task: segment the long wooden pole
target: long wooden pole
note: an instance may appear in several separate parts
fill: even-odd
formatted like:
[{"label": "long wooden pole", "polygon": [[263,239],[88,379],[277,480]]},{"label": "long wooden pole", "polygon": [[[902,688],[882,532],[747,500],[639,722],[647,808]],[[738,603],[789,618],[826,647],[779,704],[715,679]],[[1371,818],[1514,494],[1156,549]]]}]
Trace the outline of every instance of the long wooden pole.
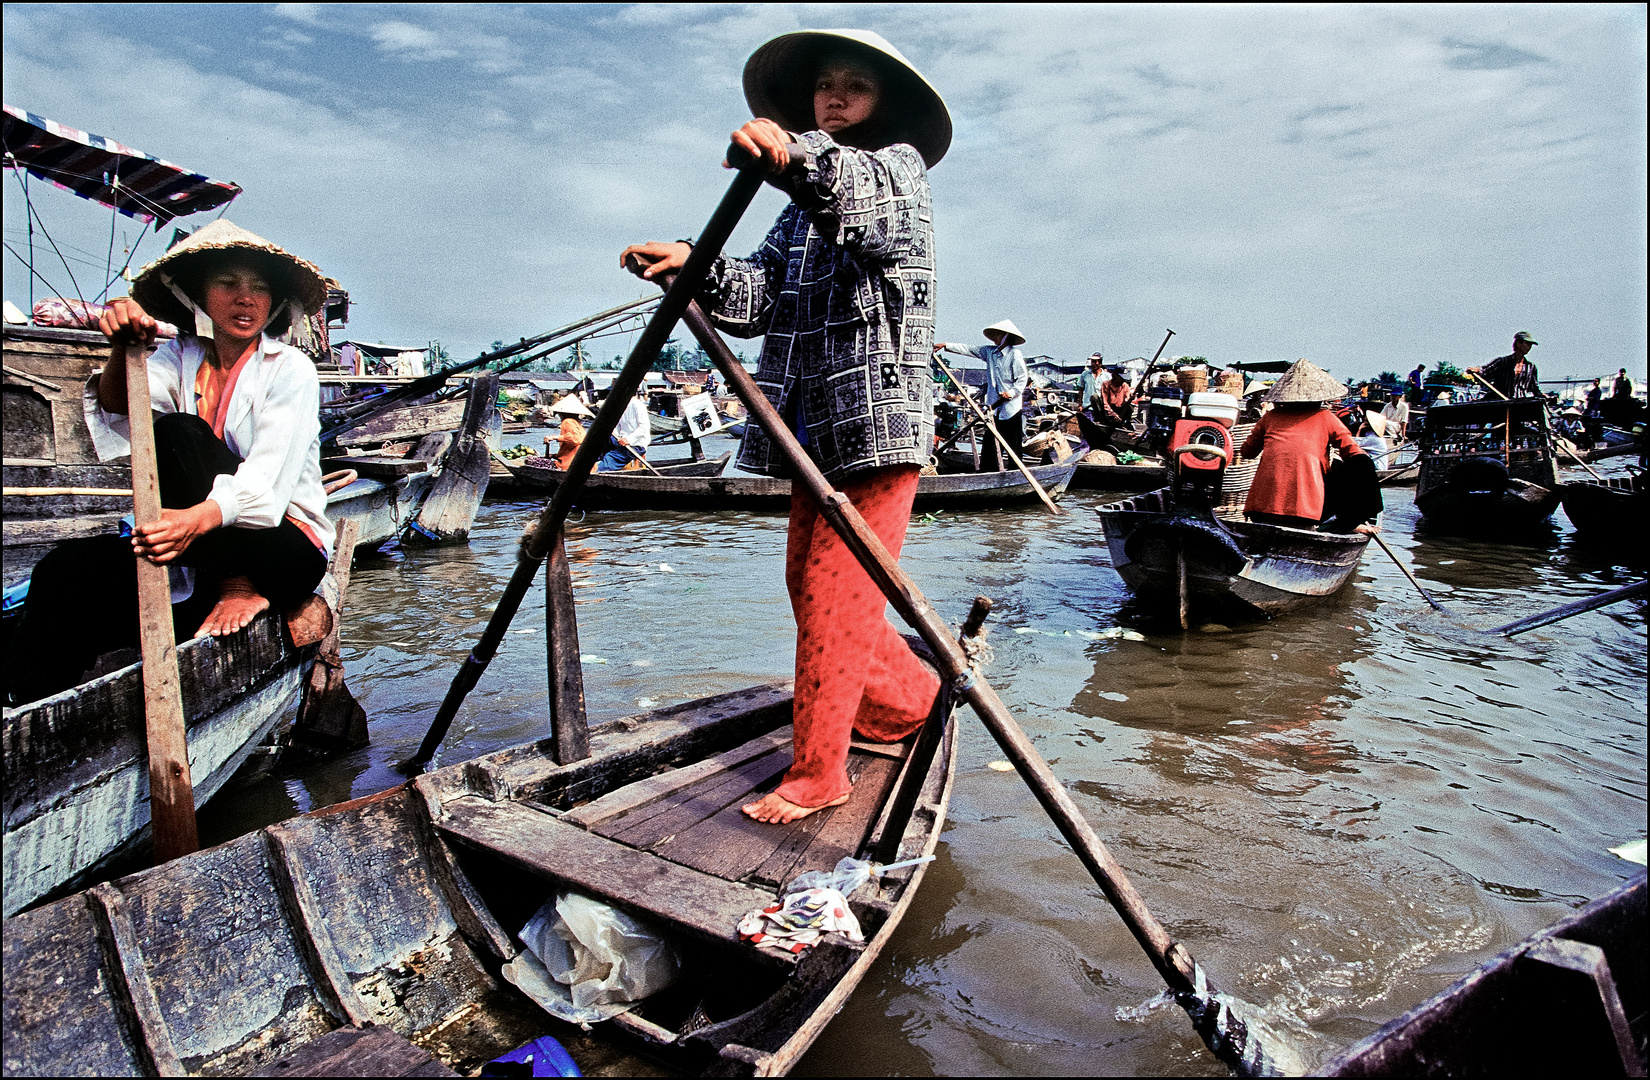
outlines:
[{"label": "long wooden pole", "polygon": [[1048,510],[1058,516],[1061,512],[1018,455],[1014,451],[977,403],[972,398],[966,388],[936,352],[933,359],[956,387],[965,401],[974,412],[976,417],[996,440],[1002,453],[1008,457],[1031,485]]},{"label": "long wooden pole", "polygon": [[1441,603],[1435,600],[1419,582],[1415,576],[1380,535],[1376,532],[1372,537],[1393,562],[1404,574],[1421,595],[1433,608],[1446,615],[1450,614]]},{"label": "long wooden pole", "polygon": [[[199,849],[187,742],[186,723],[182,706],[167,567],[136,556],[139,617],[150,786],[150,811],[156,860],[162,863]],[[139,527],[161,520],[161,511],[152,410],[145,350],[141,344],[126,345],[125,360],[129,412],[135,525]]]},{"label": "long wooden pole", "polygon": [[[444,739],[458,710],[495,655],[512,620],[559,537],[566,517],[629,403],[665,343],[767,175],[762,162],[753,162],[732,146],[728,160],[743,163],[682,268],[651,317],[610,389],[586,436],[570,461],[564,478],[522,541],[517,565],[479,641],[459,668],[417,752],[399,766],[403,772],[422,771]],[[802,150],[793,149],[793,162],[801,160]]]},{"label": "long wooden pole", "polygon": [[1539,614],[1521,619],[1493,628],[1490,632],[1510,636],[1576,615],[1642,595],[1646,592],[1650,583],[1642,581],[1591,598],[1562,605]]},{"label": "long wooden pole", "polygon": [[830,484],[698,306],[690,302],[682,319],[787,462],[796,485],[807,491],[870,578],[934,654],[942,677],[975,711],[1171,989],[1179,997],[1211,1051],[1236,1070],[1248,1073],[1264,1055],[1242,1020],[1225,1008],[1209,1007],[1216,994],[1190,954],[1152,914],[1123,871],[995,691],[973,671],[964,650],[911,578],[900,567],[848,498]]}]

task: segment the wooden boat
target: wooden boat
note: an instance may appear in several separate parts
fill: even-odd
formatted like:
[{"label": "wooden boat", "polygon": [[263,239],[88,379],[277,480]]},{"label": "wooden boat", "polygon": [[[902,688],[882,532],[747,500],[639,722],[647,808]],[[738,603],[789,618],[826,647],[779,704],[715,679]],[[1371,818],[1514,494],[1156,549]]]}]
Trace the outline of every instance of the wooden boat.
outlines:
[{"label": "wooden boat", "polygon": [[[743,474],[697,476],[679,473],[659,477],[636,470],[591,474],[578,502],[587,509],[737,510],[759,512],[784,512],[790,507],[790,480]],[[922,476],[919,481],[913,509],[924,512],[940,509],[988,509],[1037,500],[1036,492],[1017,470],[1003,472]],[[510,465],[510,470],[521,487],[537,492],[540,498],[553,492],[562,474],[556,470]],[[1075,457],[1064,463],[1031,468],[1031,473],[1052,497],[1064,492],[1076,468]]]},{"label": "wooden boat", "polygon": [[[149,813],[147,751],[141,665],[135,661],[60,694],[4,711],[4,911],[8,916],[48,895],[87,880],[132,855],[147,843]],[[178,648],[179,672],[197,806],[212,798],[270,735],[291,722],[315,647],[292,648],[279,615],[266,611],[240,634],[193,639]]]},{"label": "wooden boat", "polygon": [[1236,508],[1226,507],[1213,511],[1177,507],[1168,488],[1097,507],[1114,566],[1130,589],[1145,599],[1177,605],[1184,626],[1193,608],[1218,609],[1236,606],[1271,616],[1289,611],[1335,594],[1353,574],[1369,541],[1368,534],[1319,532],[1247,521]]},{"label": "wooden boat", "polygon": [[[800,957],[751,947],[736,936],[739,917],[772,902],[778,886],[801,873],[881,849],[883,862],[933,853],[944,823],[955,767],[955,726],[948,722],[927,766],[908,769],[909,747],[855,744],[850,757],[855,799],[787,826],[757,825],[738,811],[750,794],[771,787],[789,762],[790,687],[774,684],[679,705],[595,727],[589,758],[560,766],[548,756],[549,739],[449,766],[377,795],[321,810],[18,915],[4,923],[4,1061],[7,1074],[315,1075],[317,1060],[366,1038],[400,1057],[391,1075],[472,1074],[482,1063],[540,1036],[554,1033],[578,1053],[597,1042],[629,1047],[678,1072],[773,1076],[785,1073],[821,1032],[887,945],[922,881],[924,865],[897,870],[856,890],[850,902],[865,934],[863,945],[833,933]],[[523,954],[518,931],[557,890],[582,893],[646,919],[675,946],[683,972],[677,983],[582,1035],[550,1017],[508,981],[503,969]]]},{"label": "wooden boat", "polygon": [[1642,473],[1631,478],[1623,477],[1565,483],[1560,489],[1562,507],[1579,534],[1590,541],[1604,541],[1642,552],[1646,541],[1646,530],[1650,528],[1650,497]]},{"label": "wooden boat", "polygon": [[1646,877],[1642,870],[1633,880],[1507,950],[1436,997],[1386,1025],[1324,1065],[1321,1076],[1452,1075],[1548,1075],[1643,1076],[1646,1070],[1645,1023],[1650,976]]},{"label": "wooden boat", "polygon": [[1522,398],[1511,401],[1480,401],[1429,408],[1419,442],[1420,473],[1415,503],[1429,526],[1458,531],[1502,533],[1529,529],[1546,521],[1560,503],[1555,451],[1544,399]]}]

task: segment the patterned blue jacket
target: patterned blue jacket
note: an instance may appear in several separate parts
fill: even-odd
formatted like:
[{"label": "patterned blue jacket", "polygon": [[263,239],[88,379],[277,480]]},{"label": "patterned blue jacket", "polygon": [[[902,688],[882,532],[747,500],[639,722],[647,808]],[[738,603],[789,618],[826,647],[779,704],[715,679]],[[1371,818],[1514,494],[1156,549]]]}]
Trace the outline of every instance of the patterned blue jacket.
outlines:
[{"label": "patterned blue jacket", "polygon": [[[930,191],[922,159],[913,147],[901,143],[872,152],[840,146],[822,131],[799,136],[808,151],[805,172],[782,182],[792,198],[758,251],[748,259],[719,258],[704,291],[707,310],[718,327],[738,337],[765,336],[755,381],[800,437],[823,472],[834,479],[862,469],[893,465],[923,465],[929,460],[933,430],[930,361],[934,331],[935,282]],[[783,460],[757,425],[749,425],[738,460],[739,467],[776,476],[789,475]]]}]

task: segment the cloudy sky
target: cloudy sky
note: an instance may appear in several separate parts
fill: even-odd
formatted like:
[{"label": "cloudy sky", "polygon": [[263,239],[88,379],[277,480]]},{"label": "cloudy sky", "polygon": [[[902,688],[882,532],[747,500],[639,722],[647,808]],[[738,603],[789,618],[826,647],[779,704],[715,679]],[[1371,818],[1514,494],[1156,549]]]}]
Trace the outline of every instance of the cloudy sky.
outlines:
[{"label": "cloudy sky", "polygon": [[[1227,362],[1310,357],[1345,377],[1449,360],[1463,366],[1505,353],[1514,330],[1532,330],[1544,377],[1646,369],[1646,15],[1643,6],[1286,7],[876,6],[7,6],[4,10],[4,101],[244,187],[227,217],[317,262],[353,293],[352,336],[401,343],[437,339],[463,357],[641,294],[615,260],[625,242],[696,235],[728,181],[718,166],[728,133],[747,118],[738,76],[748,53],[775,34],[806,27],[859,26],[882,32],[919,66],[950,104],[957,138],[932,175],[940,262],[940,337],[975,341],[984,324],[1009,316],[1028,334],[1030,351],[1075,360],[1100,347],[1115,359],[1152,353],[1168,327],[1179,332],[1169,351]],[[49,189],[37,204],[84,285],[103,273],[109,212]],[[749,252],[783,204],[769,189],[750,210],[730,250]],[[18,185],[6,176],[5,237],[14,248],[26,237]],[[4,297],[24,306],[28,276],[7,254]],[[64,283],[61,264],[41,261],[46,277]],[[151,234],[139,261],[160,252]]]}]

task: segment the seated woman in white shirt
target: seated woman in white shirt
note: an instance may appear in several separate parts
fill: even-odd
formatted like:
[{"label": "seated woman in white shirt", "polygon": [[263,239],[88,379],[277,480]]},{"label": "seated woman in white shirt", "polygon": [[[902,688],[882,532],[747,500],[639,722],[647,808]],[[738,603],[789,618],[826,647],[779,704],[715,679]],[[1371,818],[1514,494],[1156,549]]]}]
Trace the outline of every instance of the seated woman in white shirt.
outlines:
[{"label": "seated woman in white shirt", "polygon": [[147,362],[163,517],[135,529],[130,539],[111,534],[64,542],[42,559],[33,574],[20,637],[34,654],[11,696],[50,694],[74,685],[102,652],[137,644],[135,555],[172,569],[176,637],[233,634],[270,606],[285,611],[313,592],[324,573],[334,541],[319,464],[319,385],[314,365],[303,352],[275,340],[300,313],[316,313],[326,298],[325,281],[316,267],[221,219],[199,230],[149,266],[134,282],[133,297],[114,300],[99,324],[114,346],[110,362],[86,386],[86,417],[94,445],[103,460],[131,453],[124,352],[127,343],[154,341],[159,317],[185,328],[178,338],[163,342]]},{"label": "seated woman in white shirt", "polygon": [[651,427],[645,401],[645,388],[641,388],[627,405],[610,439],[609,450],[598,462],[596,471],[618,471],[628,468],[639,468],[641,460],[645,458],[651,439]]}]

